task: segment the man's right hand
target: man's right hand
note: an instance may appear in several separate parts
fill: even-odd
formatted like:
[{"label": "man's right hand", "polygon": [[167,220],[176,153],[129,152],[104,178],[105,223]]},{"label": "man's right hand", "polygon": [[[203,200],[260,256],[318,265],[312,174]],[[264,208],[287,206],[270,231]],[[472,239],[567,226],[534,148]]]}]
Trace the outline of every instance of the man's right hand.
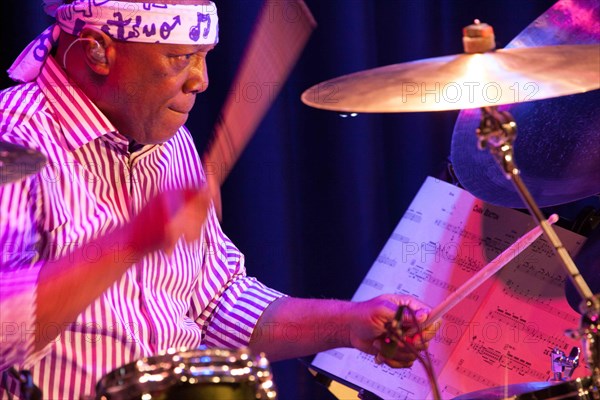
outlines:
[{"label": "man's right hand", "polygon": [[203,225],[206,219],[210,202],[210,195],[206,189],[187,189],[183,190],[174,190],[162,192],[148,202],[144,208],[132,221],[132,242],[142,254],[161,249],[170,255],[173,251],[176,244],[182,237],[187,243],[196,240],[200,237]]}]

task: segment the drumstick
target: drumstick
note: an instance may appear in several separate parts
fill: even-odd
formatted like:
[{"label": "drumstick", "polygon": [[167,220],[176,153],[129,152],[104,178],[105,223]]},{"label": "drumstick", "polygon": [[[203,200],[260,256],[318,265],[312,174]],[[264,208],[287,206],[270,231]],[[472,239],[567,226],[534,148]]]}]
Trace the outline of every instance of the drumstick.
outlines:
[{"label": "drumstick", "polygon": [[[225,103],[213,131],[212,137],[202,158],[216,211],[220,221],[222,216],[222,209],[220,188],[237,161],[280,91],[317,24],[303,0],[286,0],[277,2],[265,2],[257,20],[253,33]],[[292,20],[287,15],[294,15]]]},{"label": "drumstick", "polygon": [[[477,288],[490,277],[511,261],[536,240],[543,232],[540,226],[537,226],[525,234],[464,283],[454,292],[449,295],[445,300],[432,310],[427,319],[423,325],[423,329],[427,328],[439,319]],[[559,218],[556,214],[552,214],[546,221],[550,224],[554,224]]]}]

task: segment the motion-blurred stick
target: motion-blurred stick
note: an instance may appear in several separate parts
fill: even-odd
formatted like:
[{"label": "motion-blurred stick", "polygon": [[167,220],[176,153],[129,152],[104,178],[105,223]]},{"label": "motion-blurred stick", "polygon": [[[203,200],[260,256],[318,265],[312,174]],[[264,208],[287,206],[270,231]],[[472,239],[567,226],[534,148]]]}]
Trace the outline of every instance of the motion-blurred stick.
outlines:
[{"label": "motion-blurred stick", "polygon": [[[222,218],[220,187],[227,177],[261,121],[278,94],[302,51],[316,24],[311,12],[302,0],[266,0],[260,13],[251,38],[230,91],[230,95],[226,100],[213,132],[212,138],[203,159],[208,181],[219,218]],[[257,92],[256,98],[244,99],[242,95],[248,91]]]}]

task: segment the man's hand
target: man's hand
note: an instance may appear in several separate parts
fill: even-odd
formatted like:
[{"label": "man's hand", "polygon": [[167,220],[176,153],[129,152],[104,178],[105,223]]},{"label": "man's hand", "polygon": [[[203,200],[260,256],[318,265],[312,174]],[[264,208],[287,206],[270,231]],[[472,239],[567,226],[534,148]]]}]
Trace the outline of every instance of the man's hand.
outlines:
[{"label": "man's hand", "polygon": [[[399,343],[396,349],[387,357],[382,356],[383,344],[389,331],[388,326],[393,320],[400,304],[406,305],[415,312],[416,319],[420,324],[426,320],[430,309],[412,297],[397,295],[382,295],[373,299],[362,302],[355,302],[335,300],[288,298],[278,299],[267,308],[261,317],[250,342],[250,346],[253,351],[264,351],[271,361],[308,355],[338,347],[353,347],[359,350],[376,356],[376,362],[384,362],[394,368],[411,367],[417,357],[417,352],[424,350],[428,347],[428,343],[435,335],[435,328],[428,328],[420,334],[418,328],[409,320],[402,325],[405,334],[403,338],[410,346]],[[287,328],[293,328],[294,336],[290,337]]]},{"label": "man's hand", "polygon": [[[354,303],[354,307],[350,309],[350,342],[352,347],[369,354],[375,355],[376,362],[380,363],[384,362],[394,368],[400,368],[412,366],[419,352],[428,349],[428,342],[436,335],[435,324],[420,333],[418,326],[426,320],[429,312],[429,308],[411,296],[391,295],[382,295],[367,301]],[[384,350],[384,341],[388,335],[390,326],[400,305],[406,305],[411,311],[402,326],[404,333],[403,338],[406,343],[398,340],[396,348],[392,348],[391,354]],[[413,312],[415,321],[410,316]]]},{"label": "man's hand", "polygon": [[138,246],[141,253],[157,250],[163,250],[170,255],[173,251],[176,244],[182,237],[187,243],[196,240],[200,237],[202,226],[206,219],[210,201],[210,195],[207,190],[197,190],[188,189],[168,191],[160,193],[150,201],[138,215],[132,220],[133,241]]}]

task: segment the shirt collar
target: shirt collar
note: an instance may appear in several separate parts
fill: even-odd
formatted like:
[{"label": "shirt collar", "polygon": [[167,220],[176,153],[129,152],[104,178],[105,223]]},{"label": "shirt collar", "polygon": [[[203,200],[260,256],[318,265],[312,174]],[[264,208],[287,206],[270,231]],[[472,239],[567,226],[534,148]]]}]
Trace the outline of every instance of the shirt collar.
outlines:
[{"label": "shirt collar", "polygon": [[128,141],[123,135],[119,134],[114,126],[89,98],[76,84],[69,80],[64,72],[58,65],[53,57],[49,57],[36,80],[55,112],[58,122],[61,126],[64,137],[57,138],[59,143],[66,143],[71,149],[75,150],[100,137],[110,133],[109,138],[127,147]]}]

